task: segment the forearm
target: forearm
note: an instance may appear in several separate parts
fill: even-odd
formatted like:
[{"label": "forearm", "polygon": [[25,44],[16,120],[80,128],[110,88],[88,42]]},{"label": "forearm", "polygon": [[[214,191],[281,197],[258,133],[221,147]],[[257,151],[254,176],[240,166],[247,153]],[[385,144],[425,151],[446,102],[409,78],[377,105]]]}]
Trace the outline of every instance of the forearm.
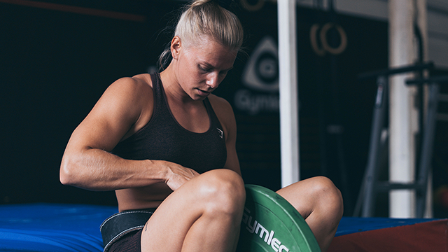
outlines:
[{"label": "forearm", "polygon": [[105,151],[97,149],[88,149],[78,152],[66,152],[61,163],[60,176],[61,183],[78,187],[90,190],[114,190],[133,187],[141,187],[150,185],[158,182],[165,181],[167,176],[167,162],[162,161],[140,160],[126,160]]}]

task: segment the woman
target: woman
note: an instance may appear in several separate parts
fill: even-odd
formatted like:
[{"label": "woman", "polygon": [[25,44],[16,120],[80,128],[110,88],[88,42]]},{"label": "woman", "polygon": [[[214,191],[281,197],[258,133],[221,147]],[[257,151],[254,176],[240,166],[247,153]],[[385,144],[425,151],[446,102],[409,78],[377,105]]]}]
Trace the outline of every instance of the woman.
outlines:
[{"label": "woman", "polygon": [[[115,190],[120,213],[103,222],[102,228],[105,250],[112,251],[235,251],[239,235],[239,231],[245,200],[245,192],[235,147],[236,137],[236,124],[232,109],[228,102],[212,94],[232,67],[242,43],[243,29],[236,16],[213,1],[207,0],[196,0],[181,15],[169,48],[161,57],[170,56],[168,67],[159,74],[143,74],[128,78],[119,79],[108,88],[89,114],[74,131],[67,145],[61,165],[60,176],[61,183],[91,190]],[[326,178],[320,177],[302,181],[277,191],[301,213],[312,229],[322,250],[328,248],[342,214],[342,201],[338,189]]]}]

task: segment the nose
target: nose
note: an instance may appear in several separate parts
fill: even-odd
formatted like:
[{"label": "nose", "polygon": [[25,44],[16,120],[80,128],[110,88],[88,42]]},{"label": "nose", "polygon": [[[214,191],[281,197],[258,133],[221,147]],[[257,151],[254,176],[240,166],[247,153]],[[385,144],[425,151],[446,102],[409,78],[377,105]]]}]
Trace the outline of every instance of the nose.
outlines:
[{"label": "nose", "polygon": [[216,72],[211,72],[208,77],[206,83],[210,88],[214,89],[218,87],[219,83],[219,74]]}]

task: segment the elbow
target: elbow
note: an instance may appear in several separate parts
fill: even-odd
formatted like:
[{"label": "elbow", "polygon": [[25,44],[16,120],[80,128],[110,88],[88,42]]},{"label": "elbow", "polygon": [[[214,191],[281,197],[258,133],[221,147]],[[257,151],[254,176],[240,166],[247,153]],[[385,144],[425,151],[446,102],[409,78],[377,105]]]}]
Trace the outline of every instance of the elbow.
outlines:
[{"label": "elbow", "polygon": [[61,184],[66,185],[70,185],[73,184],[69,181],[71,181],[70,178],[69,174],[67,172],[63,171],[63,169],[61,166],[60,176],[60,180]]},{"label": "elbow", "polygon": [[64,185],[76,185],[77,176],[76,175],[76,168],[72,160],[73,159],[68,156],[64,156],[61,163],[60,170],[60,182]]}]

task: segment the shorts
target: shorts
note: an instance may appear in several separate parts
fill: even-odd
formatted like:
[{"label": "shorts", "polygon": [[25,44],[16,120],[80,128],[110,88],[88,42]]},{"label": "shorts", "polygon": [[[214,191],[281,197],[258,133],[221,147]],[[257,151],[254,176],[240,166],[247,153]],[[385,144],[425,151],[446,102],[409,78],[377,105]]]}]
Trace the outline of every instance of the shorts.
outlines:
[{"label": "shorts", "polygon": [[[141,231],[155,210],[155,207],[150,209],[132,210],[124,211],[113,215],[107,219],[101,224],[100,229],[102,235],[104,247],[104,252],[113,251],[112,248],[119,249],[115,251],[140,251],[140,246]],[[126,246],[130,249],[134,249],[134,247],[138,247],[139,250],[126,250]]]}]

